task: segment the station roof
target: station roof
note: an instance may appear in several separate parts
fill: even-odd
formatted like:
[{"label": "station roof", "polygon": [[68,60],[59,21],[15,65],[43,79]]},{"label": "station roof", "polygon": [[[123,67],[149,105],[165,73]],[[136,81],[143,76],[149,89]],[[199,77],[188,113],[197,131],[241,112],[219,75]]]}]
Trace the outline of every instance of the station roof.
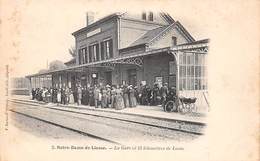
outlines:
[{"label": "station roof", "polygon": [[148,44],[156,39],[156,37],[157,37],[163,34],[168,31],[168,30],[177,26],[183,33],[184,37],[186,37],[190,42],[194,42],[195,40],[190,34],[182,25],[180,22],[176,21],[170,25],[159,27],[152,30],[147,31],[145,34],[135,41],[129,46],[127,47],[131,47],[143,44]]},{"label": "station roof", "polygon": [[195,42],[178,45],[179,46],[161,48],[159,49],[155,49],[140,53],[136,53],[129,55],[121,56],[114,58],[100,61],[94,62],[89,63],[80,65],[72,66],[63,69],[48,71],[34,74],[26,76],[27,78],[36,77],[44,75],[50,75],[54,73],[61,72],[80,72],[80,68],[81,69],[84,67],[93,67],[96,65],[104,63],[107,63],[120,60],[137,57],[150,55],[158,53],[169,52],[179,51],[184,50],[190,50],[205,47],[207,47],[209,42],[209,39],[205,39],[203,40],[195,41]]}]

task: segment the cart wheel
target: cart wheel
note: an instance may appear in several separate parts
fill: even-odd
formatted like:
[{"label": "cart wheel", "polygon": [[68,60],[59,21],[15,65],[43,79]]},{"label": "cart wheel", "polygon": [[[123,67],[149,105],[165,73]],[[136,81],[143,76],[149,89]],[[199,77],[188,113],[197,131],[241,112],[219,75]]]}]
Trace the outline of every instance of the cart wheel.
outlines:
[{"label": "cart wheel", "polygon": [[168,112],[172,112],[175,108],[176,110],[176,106],[174,102],[173,101],[168,101],[165,105],[164,107],[164,111]]}]

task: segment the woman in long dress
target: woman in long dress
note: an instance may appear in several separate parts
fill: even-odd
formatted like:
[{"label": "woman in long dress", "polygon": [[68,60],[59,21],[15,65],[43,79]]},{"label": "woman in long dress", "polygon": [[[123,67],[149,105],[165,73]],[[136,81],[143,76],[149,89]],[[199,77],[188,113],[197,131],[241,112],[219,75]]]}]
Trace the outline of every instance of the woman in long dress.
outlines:
[{"label": "woman in long dress", "polygon": [[118,85],[115,91],[115,95],[116,93],[115,98],[115,109],[118,110],[122,110],[124,107],[124,101],[122,95],[123,95],[122,91],[119,87]]},{"label": "woman in long dress", "polygon": [[114,86],[112,86],[111,93],[111,108],[115,108],[115,104],[116,94],[116,90]]},{"label": "woman in long dress", "polygon": [[135,93],[135,89],[133,89],[133,88],[130,84],[129,89],[129,106],[132,107],[136,107],[137,101],[136,100]]},{"label": "woman in long dress", "polygon": [[154,87],[152,90],[152,105],[158,106],[156,105],[158,105],[160,100],[161,100],[160,94],[160,90],[158,84],[156,83],[155,82]]},{"label": "woman in long dress", "polygon": [[65,103],[66,105],[70,103],[70,90],[67,86],[65,89]]},{"label": "woman in long dress", "polygon": [[69,99],[70,97],[69,102],[71,104],[75,103],[74,102],[74,98],[72,89],[70,87],[70,92]]},{"label": "woman in long dress", "polygon": [[101,93],[102,93],[101,100],[101,108],[107,108],[108,102],[107,101],[108,97],[107,94],[107,90],[104,86],[104,88],[102,88]]},{"label": "woman in long dress", "polygon": [[111,102],[111,89],[109,85],[106,86],[107,92],[107,106],[108,108],[112,107]]},{"label": "woman in long dress", "polygon": [[92,86],[89,90],[89,105],[91,106],[95,106],[94,94],[94,90]]},{"label": "woman in long dress", "polygon": [[129,107],[129,92],[127,87],[126,84],[123,88],[123,96],[124,106],[125,108]]},{"label": "woman in long dress", "polygon": [[57,104],[61,103],[61,89],[58,89],[57,92]]}]

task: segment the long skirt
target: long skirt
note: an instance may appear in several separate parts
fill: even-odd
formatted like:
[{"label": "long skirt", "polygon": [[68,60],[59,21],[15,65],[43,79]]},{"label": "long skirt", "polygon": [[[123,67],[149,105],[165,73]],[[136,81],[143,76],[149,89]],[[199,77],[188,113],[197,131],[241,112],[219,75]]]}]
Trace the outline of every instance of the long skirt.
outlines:
[{"label": "long skirt", "polygon": [[109,98],[107,96],[103,94],[101,100],[101,108],[107,108],[108,104],[107,98]]},{"label": "long skirt", "polygon": [[71,104],[75,103],[74,102],[74,98],[73,94],[69,94],[71,95],[68,97],[70,97],[69,102]]},{"label": "long skirt", "polygon": [[124,93],[123,96],[124,107],[126,108],[129,107],[129,97],[127,93]]},{"label": "long skirt", "polygon": [[57,103],[57,95],[53,95],[52,98],[53,103]]},{"label": "long skirt", "polygon": [[137,103],[136,97],[134,96],[130,96],[130,98],[129,103],[130,107],[136,107]]},{"label": "long skirt", "polygon": [[115,96],[117,95],[111,95],[111,108],[115,108],[115,101],[116,97]]},{"label": "long skirt", "polygon": [[90,106],[95,106],[94,96],[90,96],[89,98],[89,102]]},{"label": "long skirt", "polygon": [[116,110],[120,110],[124,108],[124,101],[122,96],[120,95],[116,95],[115,98],[115,108]]},{"label": "long skirt", "polygon": [[60,103],[61,103],[61,93],[58,93],[57,96],[57,102]]}]

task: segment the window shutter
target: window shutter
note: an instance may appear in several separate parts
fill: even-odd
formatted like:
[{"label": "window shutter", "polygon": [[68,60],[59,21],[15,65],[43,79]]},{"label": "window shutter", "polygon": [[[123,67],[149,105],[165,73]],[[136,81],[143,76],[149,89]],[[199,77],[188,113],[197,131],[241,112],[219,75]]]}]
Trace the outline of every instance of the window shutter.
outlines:
[{"label": "window shutter", "polygon": [[105,59],[104,46],[104,42],[101,42],[101,60],[104,60]]},{"label": "window shutter", "polygon": [[86,46],[85,51],[86,64],[87,63],[89,63],[89,57],[88,52],[88,48]]},{"label": "window shutter", "polygon": [[89,48],[89,62],[92,62],[92,46],[87,47]]},{"label": "window shutter", "polygon": [[78,61],[80,65],[81,63],[81,49],[79,49],[78,52]]},{"label": "window shutter", "polygon": [[99,49],[99,44],[97,44],[96,47],[96,56],[98,62],[100,60]]},{"label": "window shutter", "polygon": [[85,48],[82,49],[82,54],[83,62],[82,60],[83,63],[81,64],[85,64],[86,61],[85,56]]},{"label": "window shutter", "polygon": [[110,58],[113,58],[114,54],[113,56],[113,43],[112,39],[110,40],[109,41],[109,49],[110,51],[109,52]]}]

